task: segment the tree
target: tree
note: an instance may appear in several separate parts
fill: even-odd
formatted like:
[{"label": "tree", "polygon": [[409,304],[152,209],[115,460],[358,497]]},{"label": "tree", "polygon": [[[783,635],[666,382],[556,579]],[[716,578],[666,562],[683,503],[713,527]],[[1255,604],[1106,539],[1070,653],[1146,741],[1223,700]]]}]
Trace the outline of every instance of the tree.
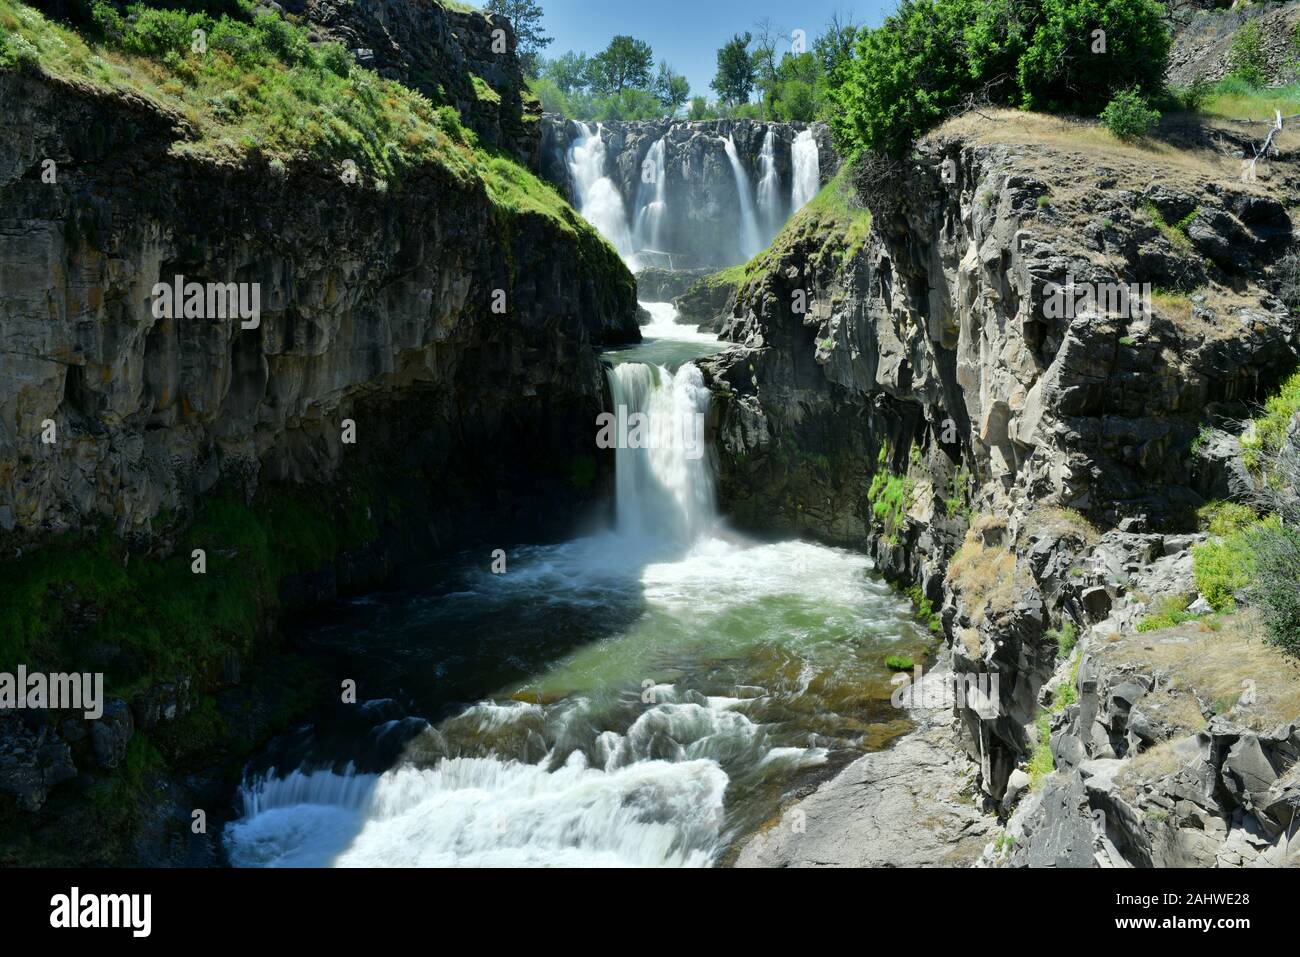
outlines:
[{"label": "tree", "polygon": [[663,106],[671,115],[676,115],[677,111],[690,99],[690,85],[686,77],[675,72],[665,61],[661,61],[658,70],[654,85],[654,92]]},{"label": "tree", "polygon": [[628,88],[645,90],[651,86],[651,70],[653,66],[653,52],[649,45],[630,36],[620,35],[614,37],[607,48],[591,59],[590,79],[593,90],[604,95],[617,94]]},{"label": "tree", "polygon": [[999,103],[1039,110],[1097,113],[1121,90],[1132,89],[1143,97],[1160,92],[1171,42],[1160,5],[1153,0],[903,0],[896,13],[887,18],[880,28],[859,30],[852,58],[827,82],[834,109],[830,118],[841,152],[850,156],[866,148],[899,157],[919,134],[972,102]]},{"label": "tree", "polygon": [[541,66],[541,76],[554,84],[566,97],[587,87],[590,67],[589,59],[585,54],[569,51],[554,59],[543,62]]},{"label": "tree", "polygon": [[736,35],[717,52],[718,72],[710,86],[725,103],[732,105],[747,103],[754,86],[755,78],[754,64],[748,50],[749,45],[752,41],[752,35],[747,32],[742,35]]},{"label": "tree", "polygon": [[538,76],[538,59],[542,51],[554,41],[544,34],[542,26],[543,11],[537,0],[488,0],[485,10],[509,18],[517,39],[516,51],[525,74],[534,78]]},{"label": "tree", "polygon": [[755,23],[753,38],[754,48],[750,54],[754,67],[755,82],[761,93],[760,101],[766,110],[774,97],[778,79],[777,46],[782,33],[772,22],[769,17]]},{"label": "tree", "polygon": [[692,120],[705,120],[714,118],[714,113],[710,108],[707,99],[703,96],[697,96],[692,98],[688,117]]}]

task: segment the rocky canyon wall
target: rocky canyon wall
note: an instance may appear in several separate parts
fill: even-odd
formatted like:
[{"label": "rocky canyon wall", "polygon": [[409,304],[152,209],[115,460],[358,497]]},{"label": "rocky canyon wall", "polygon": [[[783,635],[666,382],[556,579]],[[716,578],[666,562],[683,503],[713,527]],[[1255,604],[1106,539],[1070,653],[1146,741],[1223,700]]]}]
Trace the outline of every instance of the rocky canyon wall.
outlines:
[{"label": "rocky canyon wall", "polygon": [[[999,678],[996,716],[962,707],[963,739],[990,802],[1014,802],[1044,700],[1062,683],[1058,628],[1097,637],[1130,630],[1142,611],[1190,586],[1196,507],[1228,493],[1233,465],[1234,428],[1296,367],[1298,323],[1275,294],[1276,266],[1294,241],[1286,199],[1297,178],[1286,148],[1264,183],[1240,182],[1241,141],[1228,130],[1186,131],[1184,160],[1165,167],[1122,145],[1096,150],[1053,120],[1004,116],[958,120],[923,141],[916,160],[877,170],[856,169],[858,189],[844,182],[844,199],[873,211],[870,238],[855,249],[834,242],[833,220],[794,223],[728,304],[726,333],[740,348],[704,365],[713,389],[721,501],[739,523],[754,530],[807,534],[872,551],[881,570],[926,603],[948,638],[958,674]],[[1071,280],[1079,286],[1150,284],[1150,309],[1127,315],[1089,306],[1058,308]],[[1219,797],[1207,802],[1225,840],[1242,805]],[[1296,734],[1283,725],[1265,750],[1295,750]],[[1091,741],[1091,720],[1067,708],[1072,734]],[[1139,754],[1080,750],[1066,765]],[[1040,810],[1030,830],[1042,837],[1060,821]],[[1259,790],[1266,791],[1288,765],[1278,760]],[[1197,827],[1190,810],[1172,826]],[[1213,770],[1202,793],[1217,794]],[[1137,847],[1133,834],[1113,846]]]}]

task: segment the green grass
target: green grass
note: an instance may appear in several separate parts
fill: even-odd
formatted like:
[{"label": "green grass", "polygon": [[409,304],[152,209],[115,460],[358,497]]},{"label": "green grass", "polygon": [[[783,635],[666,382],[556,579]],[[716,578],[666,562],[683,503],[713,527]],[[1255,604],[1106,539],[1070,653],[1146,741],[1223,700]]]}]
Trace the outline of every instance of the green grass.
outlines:
[{"label": "green grass", "polygon": [[887,668],[892,671],[899,672],[907,672],[913,670],[915,666],[915,662],[910,656],[898,655],[892,655],[887,658],[885,663]]},{"label": "green grass", "polygon": [[1055,691],[1053,699],[1052,712],[1057,713],[1063,712],[1068,707],[1078,702],[1078,694],[1077,690],[1078,676],[1082,660],[1081,654],[1073,663],[1068,680],[1062,682]]},{"label": "green grass", "polygon": [[1201,616],[1191,613],[1187,610],[1190,603],[1187,598],[1171,598],[1164,599],[1152,614],[1143,617],[1137,624],[1137,632],[1142,633],[1163,629],[1199,619]]},{"label": "green grass", "polygon": [[796,247],[813,246],[810,258],[814,263],[825,265],[847,262],[860,252],[870,235],[871,215],[867,209],[859,207],[849,171],[846,163],[840,173],[823,187],[815,197],[787,223],[768,248],[746,263],[714,274],[713,281],[739,287],[778,268]]},{"label": "green grass", "polygon": [[1165,221],[1161,213],[1153,203],[1148,202],[1143,205],[1143,210],[1153,223],[1176,249],[1185,254],[1190,254],[1193,250],[1192,244],[1187,235],[1186,231],[1199,214],[1199,209],[1194,210],[1177,224],[1170,224]]},{"label": "green grass", "polygon": [[[254,17],[247,2],[240,17],[216,20],[206,15],[141,8],[133,27],[105,6],[100,12],[98,33],[82,35],[13,0],[0,0],[0,69],[30,69],[68,83],[145,99],[163,112],[181,117],[189,129],[171,147],[172,154],[225,163],[263,161],[277,167],[303,164],[342,171],[345,160],[354,161],[360,174],[356,188],[387,189],[413,171],[433,167],[446,172],[455,188],[486,191],[502,218],[541,215],[566,234],[579,238],[581,258],[614,281],[631,283],[630,273],[620,277],[617,253],[552,187],[510,159],[482,147],[451,104],[435,104],[421,94],[355,65],[350,55],[338,44],[311,45],[305,30],[270,14]],[[191,48],[191,30],[208,30],[208,51],[196,54]],[[480,101],[499,97],[480,77],[471,78]],[[20,58],[13,53],[19,47],[32,53]]]},{"label": "green grass", "polygon": [[1046,777],[1054,771],[1054,761],[1050,747],[1050,729],[1051,715],[1044,709],[1035,722],[1036,742],[1028,764],[1028,770],[1031,780],[1031,789],[1036,791],[1041,787]]},{"label": "green grass", "polygon": [[1273,120],[1275,111],[1280,110],[1285,117],[1300,113],[1300,83],[1293,83],[1280,87],[1260,89],[1236,77],[1228,77],[1214,84],[1199,111],[1205,114],[1230,119]]}]

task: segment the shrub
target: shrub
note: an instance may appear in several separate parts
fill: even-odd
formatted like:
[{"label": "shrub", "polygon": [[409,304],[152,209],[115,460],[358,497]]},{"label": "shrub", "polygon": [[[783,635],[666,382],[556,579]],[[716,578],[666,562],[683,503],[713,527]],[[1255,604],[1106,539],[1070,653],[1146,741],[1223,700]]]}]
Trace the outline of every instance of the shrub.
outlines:
[{"label": "shrub", "polygon": [[1271,642],[1291,655],[1300,656],[1300,532],[1275,522],[1265,522],[1245,534],[1247,545],[1252,555],[1253,574],[1245,588],[1245,599],[1260,611]]},{"label": "shrub", "polygon": [[1258,24],[1252,21],[1239,28],[1232,40],[1227,59],[1227,66],[1230,75],[1237,77],[1254,87],[1262,86],[1267,65]]},{"label": "shrub", "polygon": [[1250,579],[1250,556],[1241,532],[1226,537],[1209,541],[1195,547],[1193,551],[1193,570],[1196,587],[1200,593],[1216,611],[1228,611],[1235,608],[1235,595],[1247,585]]},{"label": "shrub", "polygon": [[1187,610],[1190,603],[1187,598],[1171,598],[1164,599],[1153,613],[1141,619],[1137,625],[1137,632],[1142,633],[1171,627],[1190,621],[1196,620],[1199,616],[1191,613]]},{"label": "shrub", "polygon": [[1065,657],[1072,653],[1077,643],[1077,629],[1074,622],[1067,618],[1062,624],[1060,629],[1049,632],[1050,636],[1055,638],[1060,656]]},{"label": "shrub", "polygon": [[1223,537],[1251,526],[1259,519],[1252,508],[1238,503],[1221,501],[1210,503],[1198,510],[1197,514],[1200,526],[1214,536]]},{"label": "shrub", "polygon": [[1036,790],[1041,786],[1044,780],[1054,769],[1054,760],[1050,747],[1050,726],[1051,716],[1049,712],[1042,711],[1035,723],[1036,743],[1029,762],[1028,770],[1031,780],[1031,789]]},{"label": "shrub", "polygon": [[887,668],[892,671],[899,672],[905,672],[913,670],[915,666],[915,662],[911,657],[902,655],[892,655],[887,658],[885,663]]},{"label": "shrub", "polygon": [[338,76],[345,78],[349,76],[354,62],[351,53],[342,44],[334,43],[324,43],[317,50],[322,67]]},{"label": "shrub", "polygon": [[209,34],[214,26],[212,19],[204,14],[190,14],[183,11],[158,9],[136,5],[127,8],[137,19],[122,34],[121,44],[126,51],[145,56],[162,57],[169,52],[184,57],[190,52],[193,41],[193,30],[201,29]]},{"label": "shrub", "polygon": [[1149,106],[1145,97],[1134,87],[1119,93],[1112,99],[1100,115],[1101,123],[1116,137],[1125,141],[1131,141],[1146,135],[1160,120],[1160,112]]}]

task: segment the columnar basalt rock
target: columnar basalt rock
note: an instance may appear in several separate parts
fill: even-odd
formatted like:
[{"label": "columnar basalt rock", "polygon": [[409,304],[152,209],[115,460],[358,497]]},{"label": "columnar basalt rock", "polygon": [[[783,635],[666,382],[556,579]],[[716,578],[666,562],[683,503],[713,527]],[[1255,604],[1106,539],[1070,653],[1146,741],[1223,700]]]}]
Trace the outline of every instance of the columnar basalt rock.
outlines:
[{"label": "columnar basalt rock", "polygon": [[[753,529],[801,533],[872,550],[883,573],[906,586],[916,586],[941,614],[959,672],[999,674],[1000,714],[992,720],[965,709],[966,742],[990,800],[1002,800],[1010,774],[1030,750],[1042,692],[1057,668],[1057,640],[1048,630],[1068,618],[1084,627],[1106,618],[1137,572],[1167,554],[1182,587],[1189,583],[1192,514],[1210,488],[1225,484],[1225,460],[1192,452],[1205,426],[1240,420],[1297,365],[1297,322],[1270,291],[1270,270],[1291,244],[1291,224],[1277,189],[1295,173],[1277,163],[1272,186],[1239,182],[1239,160],[1203,142],[1188,145],[1201,169],[1192,176],[1117,149],[1103,154],[1070,147],[1034,119],[1008,143],[986,121],[967,118],[928,137],[894,183],[878,181],[865,202],[878,212],[869,241],[847,258],[825,255],[826,239],[811,228],[745,283],[732,301],[726,334],[740,347],[704,364],[713,389],[720,500],[740,524]],[[1159,291],[1147,312],[1119,316],[1095,309],[1064,316],[1047,299],[1072,280],[1077,284],[1148,283]],[[1125,538],[1150,534],[1133,563],[1102,532]],[[791,308],[801,290],[810,304],[803,313]]]},{"label": "columnar basalt rock", "polygon": [[[411,437],[389,423],[386,411],[414,401],[443,461],[526,463],[532,453],[550,458],[544,440],[569,427],[561,448],[586,449],[590,440],[575,423],[593,422],[605,389],[594,345],[638,339],[633,282],[611,248],[562,231],[543,216],[498,214],[482,187],[471,189],[432,165],[385,192],[305,169],[280,171],[253,160],[229,167],[168,155],[175,118],[138,103],[27,76],[5,74],[0,133],[13,146],[0,161],[0,362],[7,384],[0,401],[0,494],[4,532],[30,534],[78,527],[93,517],[109,520],[122,533],[143,531],[161,510],[181,511],[226,475],[242,481],[328,482],[344,459],[343,419],[360,422],[362,455],[380,454],[378,438],[409,449]],[[151,289],[180,275],[203,282],[258,284],[262,306],[259,327],[244,330],[238,320],[156,318]],[[61,172],[56,185],[40,181],[42,158],[54,159]],[[58,441],[42,443],[42,422],[54,422]]]}]

